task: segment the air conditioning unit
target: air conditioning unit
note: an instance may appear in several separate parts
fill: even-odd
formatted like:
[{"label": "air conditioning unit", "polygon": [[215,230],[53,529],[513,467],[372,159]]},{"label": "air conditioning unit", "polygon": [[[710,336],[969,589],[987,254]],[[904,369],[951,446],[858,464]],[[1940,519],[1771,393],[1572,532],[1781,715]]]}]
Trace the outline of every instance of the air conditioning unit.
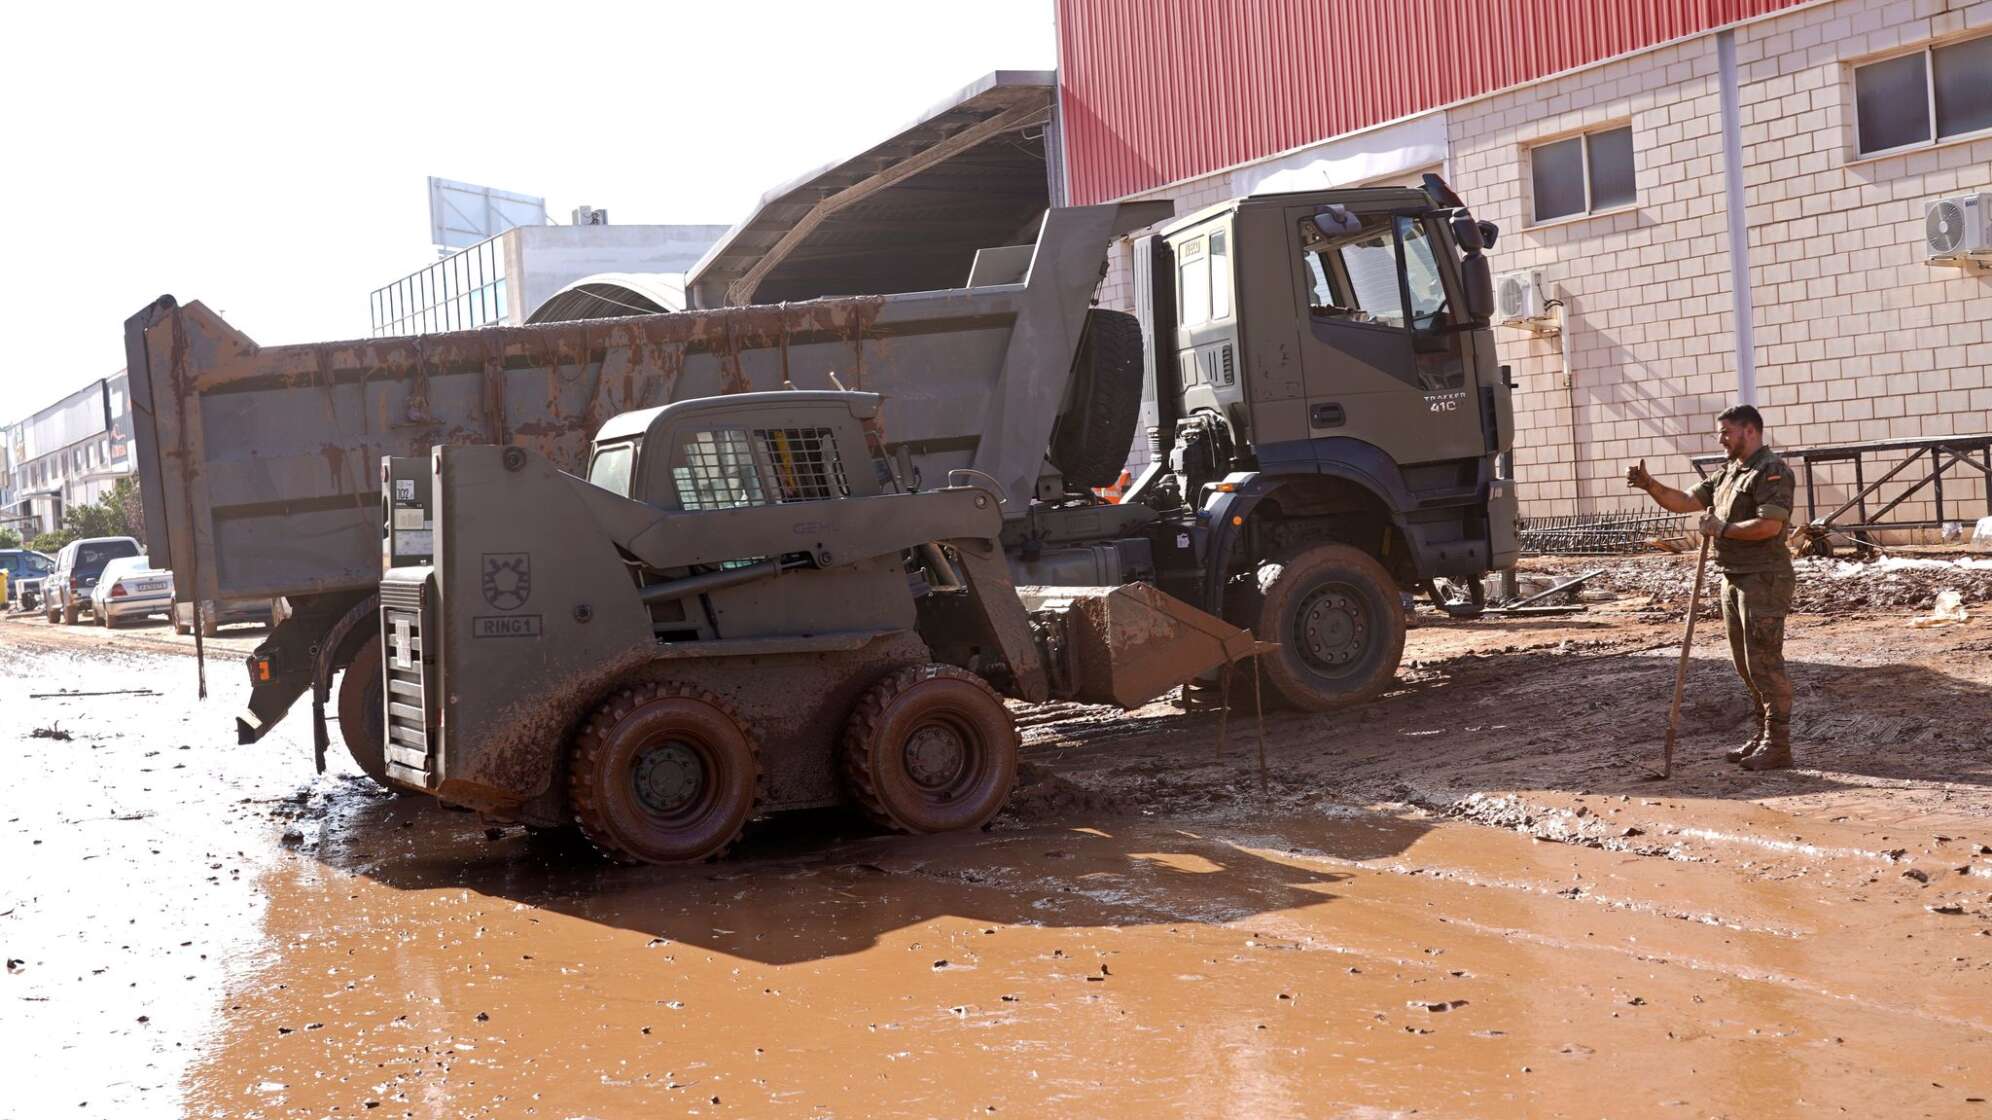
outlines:
[{"label": "air conditioning unit", "polygon": [[609,216],[606,210],[583,205],[576,208],[572,214],[572,224],[577,226],[596,225],[609,225]]},{"label": "air conditioning unit", "polygon": [[1976,262],[1992,264],[1992,194],[1978,193],[1937,199],[1926,204],[1925,224],[1926,258],[1930,264],[1961,266]]},{"label": "air conditioning unit", "polygon": [[1496,321],[1502,324],[1537,331],[1554,330],[1554,324],[1545,307],[1545,288],[1540,274],[1533,271],[1516,271],[1500,275],[1496,282]]}]

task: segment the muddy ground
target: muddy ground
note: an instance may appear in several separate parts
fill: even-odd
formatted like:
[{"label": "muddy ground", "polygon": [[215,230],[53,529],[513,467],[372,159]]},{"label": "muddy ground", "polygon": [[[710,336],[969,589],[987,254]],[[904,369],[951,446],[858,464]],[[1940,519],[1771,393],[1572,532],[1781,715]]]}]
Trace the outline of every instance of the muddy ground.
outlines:
[{"label": "muddy ground", "polygon": [[165,630],[69,630],[15,617],[0,623],[0,740],[10,752],[0,816],[0,1048],[10,1070],[0,1116],[1586,1116],[1992,1116],[1992,605],[1973,601],[1969,622],[1911,626],[1925,609],[1876,596],[1791,621],[1800,770],[1751,776],[1718,758],[1743,735],[1744,704],[1713,626],[1696,651],[1675,779],[1646,780],[1657,765],[1678,642],[1682,561],[1658,559],[1581,615],[1459,622],[1423,615],[1396,690],[1376,705],[1330,716],[1266,715],[1263,772],[1250,712],[1232,715],[1220,756],[1216,714],[1050,707],[1024,710],[1029,784],[990,832],[914,840],[873,835],[836,812],[764,822],[729,862],[686,869],[616,869],[425,801],[377,793],[342,758],[313,775],[307,721],[294,717],[258,746],[232,742],[252,627],[210,643],[208,700],[196,700],[191,644]]}]

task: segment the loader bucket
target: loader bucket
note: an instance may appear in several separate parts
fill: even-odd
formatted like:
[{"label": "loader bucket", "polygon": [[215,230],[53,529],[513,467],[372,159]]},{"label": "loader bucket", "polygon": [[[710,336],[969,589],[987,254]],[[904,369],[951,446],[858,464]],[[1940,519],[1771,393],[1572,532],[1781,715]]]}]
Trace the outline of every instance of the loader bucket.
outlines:
[{"label": "loader bucket", "polygon": [[1075,700],[1134,708],[1217,667],[1276,648],[1275,643],[1261,642],[1251,634],[1142,582],[1112,587],[1020,587],[1017,592],[1035,618],[1057,622],[1064,638],[1065,693]]}]

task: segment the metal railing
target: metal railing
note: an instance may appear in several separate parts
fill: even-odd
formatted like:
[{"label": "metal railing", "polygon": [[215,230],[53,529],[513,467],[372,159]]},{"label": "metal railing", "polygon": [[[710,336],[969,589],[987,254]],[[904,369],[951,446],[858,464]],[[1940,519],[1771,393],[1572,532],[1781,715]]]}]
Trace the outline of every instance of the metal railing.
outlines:
[{"label": "metal railing", "polygon": [[[1808,525],[1850,533],[1878,529],[1940,529],[1945,523],[1992,516],[1992,434],[1872,442],[1776,451],[1782,458],[1801,469],[1804,517]],[[1852,464],[1852,495],[1822,516],[1819,511],[1821,484],[1816,476],[1835,464]],[[1955,471],[1965,479],[1980,476],[1984,481],[1983,502],[1960,503],[1953,497],[1946,515],[1945,477]],[[1891,512],[1928,487],[1934,516],[1928,520],[1888,519]],[[1695,456],[1690,461],[1704,478],[1726,459],[1722,454]],[[1870,501],[1879,501],[1890,482],[1901,488],[1871,510]],[[1884,457],[1901,452],[1901,459],[1889,466]],[[1886,465],[1886,470],[1869,483],[1867,476]],[[1974,508],[1969,512],[1959,508],[1966,503]]]}]

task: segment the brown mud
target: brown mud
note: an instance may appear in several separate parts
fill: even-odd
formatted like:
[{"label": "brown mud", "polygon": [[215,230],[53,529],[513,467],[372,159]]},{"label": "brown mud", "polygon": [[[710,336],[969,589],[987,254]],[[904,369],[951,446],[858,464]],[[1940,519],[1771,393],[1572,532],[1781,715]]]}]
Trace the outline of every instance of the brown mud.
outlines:
[{"label": "brown mud", "polygon": [[[1315,717],[1269,712],[1263,777],[1250,713],[1233,713],[1219,758],[1215,714],[1048,705],[1025,710],[1025,787],[990,832],[929,838],[879,837],[840,812],[792,815],[757,826],[730,861],[682,869],[612,868],[514,828],[489,836],[475,816],[374,792],[352,772],[312,777],[305,720],[243,748],[226,731],[245,688],[232,664],[211,673],[212,700],[193,701],[191,660],[145,631],[69,630],[0,621],[0,738],[15,751],[0,829],[0,945],[0,1046],[38,1073],[0,1114],[260,1116],[1522,1116],[1971,1116],[1992,1104],[1992,618],[1920,630],[1906,610],[1793,618],[1799,771],[1751,776],[1719,761],[1747,714],[1717,635],[1697,646],[1674,781],[1644,780],[1657,764],[1679,627],[1633,598],[1574,617],[1427,623],[1412,632],[1398,690],[1364,709]],[[151,688],[161,696],[33,700],[50,687]],[[32,738],[57,724],[73,742]]]}]

